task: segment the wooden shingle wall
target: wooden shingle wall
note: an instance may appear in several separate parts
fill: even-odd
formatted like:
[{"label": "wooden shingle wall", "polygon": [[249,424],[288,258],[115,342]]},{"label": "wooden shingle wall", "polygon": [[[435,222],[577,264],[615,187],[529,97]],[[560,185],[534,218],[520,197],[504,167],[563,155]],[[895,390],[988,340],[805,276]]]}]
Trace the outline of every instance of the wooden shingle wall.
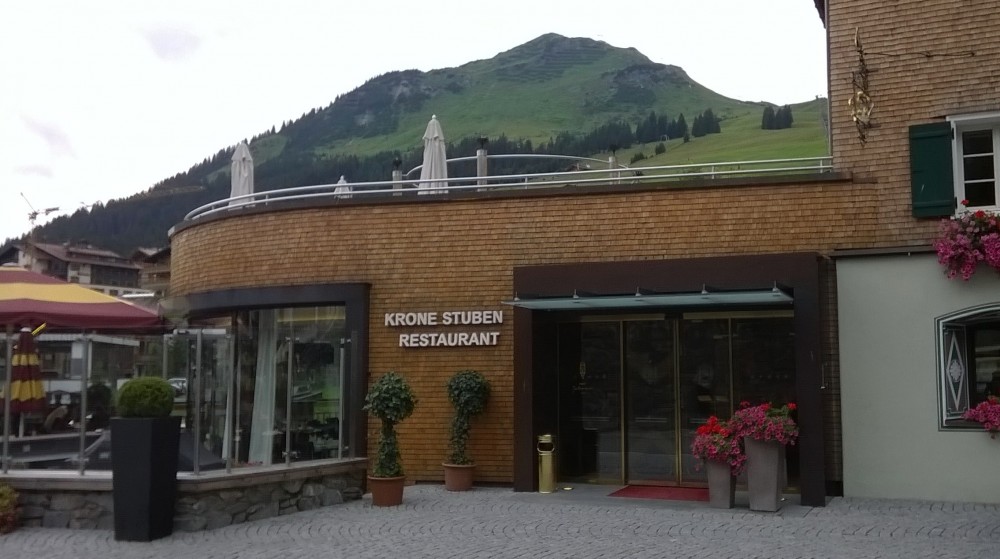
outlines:
[{"label": "wooden shingle wall", "polygon": [[[499,302],[512,298],[512,271],[516,266],[578,262],[643,260],[806,251],[827,252],[873,235],[873,191],[869,185],[840,180],[794,185],[691,189],[544,197],[415,202],[389,205],[362,205],[279,211],[212,221],[180,231],[173,239],[172,294],[179,295],[236,287],[339,282],[371,283],[370,376],[394,369],[408,377],[420,401],[414,415],[399,426],[405,467],[410,480],[440,480],[451,410],[443,387],[448,376],[463,368],[479,369],[493,382],[494,392],[485,415],[475,420],[470,443],[479,481],[510,482],[512,474],[512,310]],[[459,348],[399,348],[397,335],[408,330],[384,326],[384,313],[476,309],[505,310],[498,346]],[[375,423],[370,421],[370,446],[375,441]]]},{"label": "wooden shingle wall", "polygon": [[[912,218],[909,170],[908,126],[939,121],[950,115],[1000,110],[1000,6],[993,0],[829,0],[829,79],[834,167],[840,171],[871,175],[875,182],[878,225],[875,231],[875,246],[884,247],[930,244],[937,232],[938,220]],[[868,71],[869,91],[874,107],[866,144],[861,142],[847,102],[853,96],[852,73],[860,70],[859,54],[855,46],[856,35],[861,42]]]}]

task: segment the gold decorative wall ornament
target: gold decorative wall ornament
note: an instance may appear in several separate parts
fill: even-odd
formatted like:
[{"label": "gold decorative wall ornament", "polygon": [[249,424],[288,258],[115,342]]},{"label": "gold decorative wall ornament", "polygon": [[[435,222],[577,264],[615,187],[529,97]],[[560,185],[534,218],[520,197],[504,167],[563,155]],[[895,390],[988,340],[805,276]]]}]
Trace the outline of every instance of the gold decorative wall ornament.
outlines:
[{"label": "gold decorative wall ornament", "polygon": [[865,54],[860,37],[860,30],[856,29],[854,40],[855,48],[858,54],[858,64],[857,69],[852,71],[851,79],[853,92],[847,103],[858,133],[858,137],[863,145],[867,140],[867,131],[873,127],[872,116],[874,108],[874,102],[869,93],[869,76],[870,72],[867,65]]}]

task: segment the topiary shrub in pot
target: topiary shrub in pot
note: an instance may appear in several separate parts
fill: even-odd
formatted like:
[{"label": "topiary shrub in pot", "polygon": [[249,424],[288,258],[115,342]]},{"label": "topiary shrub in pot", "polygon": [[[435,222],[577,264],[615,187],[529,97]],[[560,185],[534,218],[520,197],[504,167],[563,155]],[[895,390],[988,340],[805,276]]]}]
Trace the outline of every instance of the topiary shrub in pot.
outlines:
[{"label": "topiary shrub in pot", "polygon": [[368,478],[374,506],[395,506],[401,504],[405,480],[395,425],[412,415],[417,400],[405,379],[396,372],[389,371],[373,383],[365,399],[364,409],[379,420],[381,424],[375,459],[371,464],[371,472]]},{"label": "topiary shrub in pot", "polygon": [[448,397],[455,411],[451,424],[449,443],[449,453],[447,461],[443,463],[446,489],[450,491],[464,491],[470,489],[473,481],[474,462],[467,452],[467,446],[472,418],[483,412],[490,394],[490,384],[482,374],[473,370],[463,370],[452,376],[447,383]]},{"label": "topiary shrub in pot", "polygon": [[117,416],[111,419],[112,459],[115,539],[123,541],[150,541],[172,534],[173,525],[180,428],[180,417],[170,417],[173,410],[174,389],[166,380],[158,377],[139,377],[128,381],[119,389],[116,401]]}]

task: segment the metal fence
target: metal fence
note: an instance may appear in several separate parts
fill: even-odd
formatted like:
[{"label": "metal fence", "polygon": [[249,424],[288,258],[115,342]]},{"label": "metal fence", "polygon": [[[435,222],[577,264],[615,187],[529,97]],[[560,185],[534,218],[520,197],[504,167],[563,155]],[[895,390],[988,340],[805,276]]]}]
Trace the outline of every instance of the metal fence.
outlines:
[{"label": "metal fence", "polygon": [[[395,169],[392,180],[352,183],[338,183],[297,187],[265,191],[223,199],[194,209],[185,216],[184,221],[191,221],[248,206],[257,207],[313,200],[320,201],[391,197],[415,194],[428,195],[467,192],[509,191],[517,189],[629,185],[705,179],[711,180],[821,173],[832,172],[832,158],[828,156],[803,158],[738,161],[640,167],[630,167],[618,164],[613,157],[606,161],[583,157],[536,154],[512,154],[508,155],[482,155],[448,159],[449,164],[477,160],[478,175],[443,179],[413,179],[408,177],[419,170],[419,166],[405,173]],[[487,175],[488,160],[513,159],[541,158],[572,161],[570,170],[560,172],[494,175]],[[594,169],[599,164],[604,168]]]}]

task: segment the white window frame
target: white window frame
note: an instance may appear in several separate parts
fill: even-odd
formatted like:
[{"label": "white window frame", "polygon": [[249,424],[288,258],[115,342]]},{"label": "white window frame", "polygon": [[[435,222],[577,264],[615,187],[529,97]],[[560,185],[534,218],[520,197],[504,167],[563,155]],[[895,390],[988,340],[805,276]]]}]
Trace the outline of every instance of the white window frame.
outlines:
[{"label": "white window frame", "polygon": [[[956,204],[956,213],[962,213],[966,209],[1000,211],[1000,111],[992,112],[950,116],[946,118],[951,124],[954,137],[952,154],[953,182],[956,200],[960,203]],[[994,204],[989,206],[971,206],[967,208],[961,205],[961,201],[968,198],[965,193],[964,154],[962,134],[969,131],[992,130],[994,182]]]},{"label": "white window frame", "polygon": [[[977,318],[992,314],[996,321],[1000,323],[1000,303],[991,303],[957,311],[935,318],[935,330],[937,361],[937,375],[939,418],[939,430],[955,430],[982,429],[980,424],[961,419],[960,414],[964,411],[961,407],[969,408],[969,383],[976,382],[970,376],[968,362],[962,363],[965,377],[961,387],[965,392],[965,398],[957,398],[961,404],[957,411],[949,411],[949,384],[948,380],[950,349],[946,329],[951,326],[965,326],[975,323]],[[966,361],[970,358],[966,350],[970,342],[965,338],[962,349]]]}]

